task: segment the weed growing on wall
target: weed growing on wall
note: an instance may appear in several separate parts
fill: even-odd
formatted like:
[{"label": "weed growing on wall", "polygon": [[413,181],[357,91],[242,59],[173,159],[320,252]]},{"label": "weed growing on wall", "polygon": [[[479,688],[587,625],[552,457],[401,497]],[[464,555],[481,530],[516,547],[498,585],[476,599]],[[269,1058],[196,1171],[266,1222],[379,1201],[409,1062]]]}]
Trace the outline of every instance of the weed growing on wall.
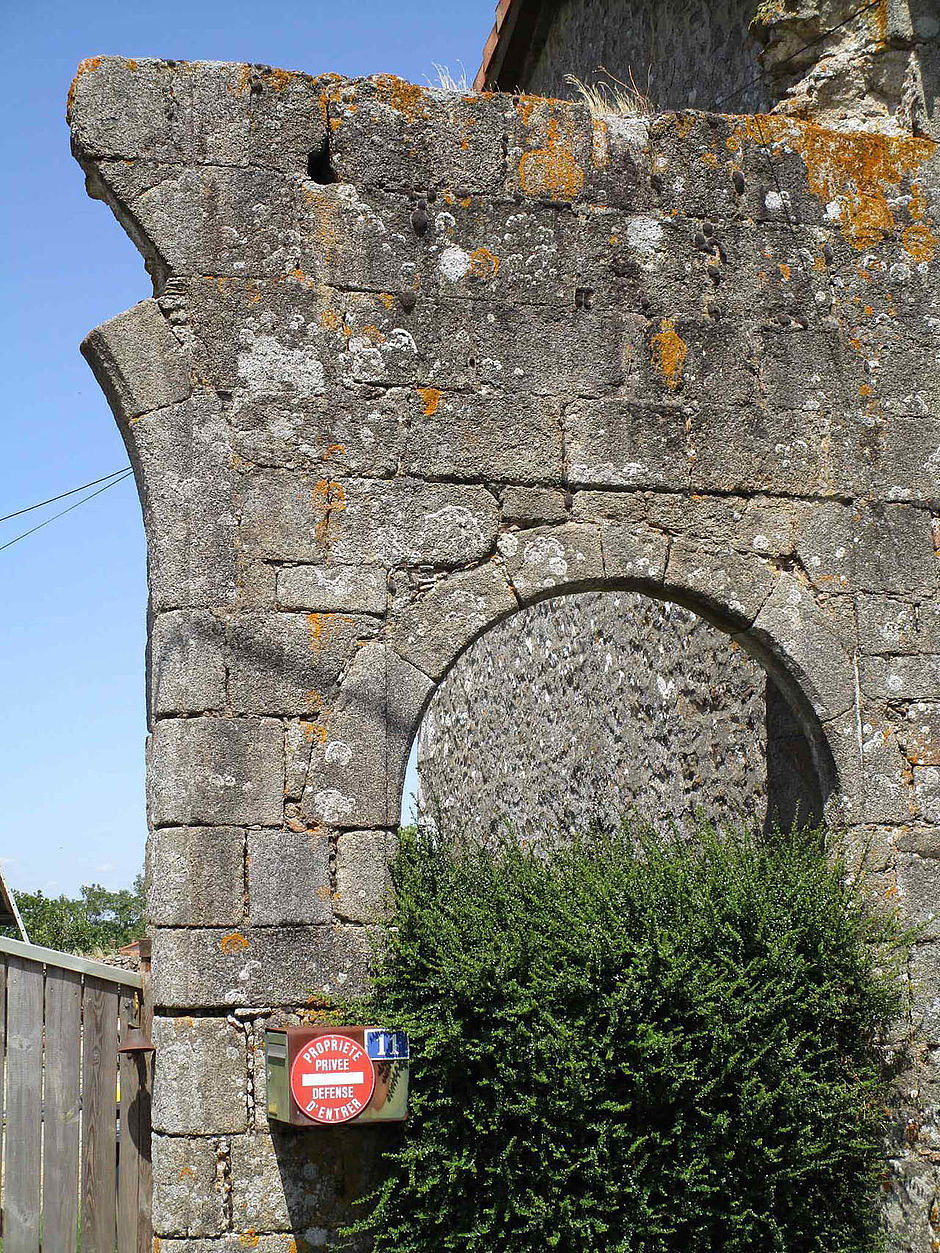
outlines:
[{"label": "weed growing on wall", "polygon": [[895,920],[870,911],[839,858],[825,858],[819,831],[764,838],[700,824],[694,842],[664,839],[636,827],[533,854],[510,840],[487,850],[406,830],[394,871],[398,915],[379,961],[370,1018],[408,1030],[412,1043],[412,1113],[367,1215],[354,1230],[371,1234],[376,1253],[534,1253],[554,1249],[572,1253],[756,1253],[760,1251],[866,1253],[881,1248],[877,1207],[889,1078],[878,1041],[904,1008],[900,973],[910,939]]}]

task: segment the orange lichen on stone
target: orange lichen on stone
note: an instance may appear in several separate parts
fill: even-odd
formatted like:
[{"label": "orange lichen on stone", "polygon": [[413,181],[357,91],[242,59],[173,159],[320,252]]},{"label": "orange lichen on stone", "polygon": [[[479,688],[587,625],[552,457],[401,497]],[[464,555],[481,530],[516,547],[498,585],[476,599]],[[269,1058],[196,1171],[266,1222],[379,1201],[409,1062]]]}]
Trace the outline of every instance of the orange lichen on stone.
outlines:
[{"label": "orange lichen on stone", "polygon": [[864,383],[859,386],[859,395],[865,398],[870,397],[873,393],[873,389],[870,383]]},{"label": "orange lichen on stone", "polygon": [[394,297],[391,293],[383,292],[378,294],[378,299],[382,302],[387,310],[391,310],[394,303]]},{"label": "orange lichen on stone", "polygon": [[484,281],[494,278],[498,275],[500,266],[499,258],[487,248],[481,247],[470,253],[470,267],[468,273],[471,278]]},{"label": "orange lichen on stone", "polygon": [[328,734],[327,727],[320,723],[302,722],[301,724],[306,742],[322,744],[326,741]]},{"label": "orange lichen on stone", "polygon": [[360,335],[370,340],[373,344],[377,345],[386,342],[386,335],[374,324],[367,324],[360,329]]},{"label": "orange lichen on stone", "polygon": [[902,231],[902,246],[915,263],[930,262],[934,257],[937,247],[937,239],[927,222],[927,201],[918,183],[914,182],[911,187],[909,211],[913,223]]},{"label": "orange lichen on stone", "polygon": [[220,945],[221,951],[227,955],[231,955],[249,948],[249,942],[244,936],[237,932],[233,932],[225,935],[221,938]]},{"label": "orange lichen on stone", "polygon": [[186,1165],[181,1168],[178,1173],[178,1181],[181,1182],[188,1178],[194,1178],[195,1172],[191,1166]]},{"label": "orange lichen on stone", "polygon": [[380,74],[373,79],[378,96],[409,122],[425,119],[428,115],[426,90],[391,74]]},{"label": "orange lichen on stone", "polygon": [[324,461],[328,461],[335,456],[343,456],[347,453],[344,445],[340,443],[336,443],[327,447],[320,458]]},{"label": "orange lichen on stone", "polygon": [[919,168],[934,152],[937,143],[927,138],[887,136],[869,132],[841,133],[806,121],[774,115],[756,115],[743,121],[755,142],[791,148],[801,157],[806,167],[809,187],[825,206],[833,206],[843,235],[859,251],[875,246],[894,230],[896,224],[891,202],[905,179],[913,180]]},{"label": "orange lichen on stone", "polygon": [[253,1230],[249,1230],[240,1235],[239,1240],[239,1245],[244,1248],[253,1249],[257,1248],[260,1243],[260,1238]]},{"label": "orange lichen on stone", "polygon": [[877,44],[883,45],[887,42],[888,32],[888,0],[879,0],[873,7],[863,10],[864,19],[870,28]]},{"label": "orange lichen on stone", "polygon": [[592,151],[591,155],[592,165],[598,169],[606,168],[609,163],[609,126],[603,119],[592,117]]},{"label": "orange lichen on stone", "polygon": [[669,389],[675,391],[681,383],[684,365],[688,350],[687,344],[676,332],[674,319],[662,319],[660,332],[652,336],[651,343],[653,351],[652,361]]},{"label": "orange lichen on stone", "polygon": [[786,263],[778,263],[778,269],[782,279],[787,282],[791,280],[792,274],[791,266]]},{"label": "orange lichen on stone", "polygon": [[432,387],[420,387],[416,389],[423,402],[424,408],[424,416],[432,416],[437,413],[442,393],[439,389]]},{"label": "orange lichen on stone", "polygon": [[560,137],[560,125],[557,117],[552,116],[547,123],[547,137],[545,146],[523,152],[519,166],[520,185],[526,194],[534,196],[546,196],[554,200],[570,200],[577,197],[584,185],[584,172],[575,159],[571,140]]},{"label": "orange lichen on stone", "polygon": [[318,542],[327,542],[334,514],[342,513],[346,506],[345,491],[339,482],[329,479],[322,479],[314,487],[311,493],[315,510],[319,515],[315,528],[315,537]]},{"label": "orange lichen on stone", "polygon": [[320,318],[321,325],[327,330],[334,331],[338,328],[339,322],[339,318],[336,312],[331,307],[322,311]]},{"label": "orange lichen on stone", "polygon": [[85,74],[93,72],[98,68],[103,60],[101,55],[81,60],[77,68],[76,73],[70,85],[67,97],[66,117],[69,121],[78,80]]},{"label": "orange lichen on stone", "polygon": [[718,167],[719,162],[717,153],[711,150],[707,150],[702,155],[701,160],[704,165],[714,169]]}]

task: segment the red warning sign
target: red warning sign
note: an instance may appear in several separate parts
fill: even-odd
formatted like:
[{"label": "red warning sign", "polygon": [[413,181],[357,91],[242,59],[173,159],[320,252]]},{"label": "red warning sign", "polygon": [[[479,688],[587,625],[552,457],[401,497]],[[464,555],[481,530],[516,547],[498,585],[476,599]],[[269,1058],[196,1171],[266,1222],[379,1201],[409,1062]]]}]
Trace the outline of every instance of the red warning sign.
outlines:
[{"label": "red warning sign", "polygon": [[372,1096],[375,1084],[375,1073],[372,1061],[362,1047],[349,1037],[339,1034],[327,1034],[314,1039],[296,1056],[291,1069],[290,1082],[294,1101],[309,1118],[320,1123],[342,1123],[353,1119],[365,1108]]}]

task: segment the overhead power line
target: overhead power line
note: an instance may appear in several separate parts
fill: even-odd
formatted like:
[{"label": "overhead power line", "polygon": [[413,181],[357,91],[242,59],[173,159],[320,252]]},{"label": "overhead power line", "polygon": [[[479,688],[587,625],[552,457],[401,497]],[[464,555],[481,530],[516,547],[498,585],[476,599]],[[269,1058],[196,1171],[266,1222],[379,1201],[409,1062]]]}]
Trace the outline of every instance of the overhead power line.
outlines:
[{"label": "overhead power line", "polygon": [[22,515],[63,499],[121,475],[125,473],[132,468],[128,465],[114,472],[43,501],[0,517],[0,523]]},{"label": "overhead power line", "polygon": [[[44,528],[57,519],[64,516],[132,475],[133,471],[129,468],[95,491],[84,497],[35,526],[0,545],[1,551]],[[73,493],[66,493],[62,495],[68,495]],[[75,490],[80,491],[81,488]]]},{"label": "overhead power line", "polygon": [[[870,2],[861,6],[850,14],[840,23],[824,32],[779,62],[774,68],[775,73],[810,49],[825,41],[832,34],[846,26],[857,17],[883,3],[883,0],[870,0]],[[751,87],[759,83],[770,74],[768,70],[762,70],[758,75],[716,102],[715,109],[719,109],[723,105]]]}]

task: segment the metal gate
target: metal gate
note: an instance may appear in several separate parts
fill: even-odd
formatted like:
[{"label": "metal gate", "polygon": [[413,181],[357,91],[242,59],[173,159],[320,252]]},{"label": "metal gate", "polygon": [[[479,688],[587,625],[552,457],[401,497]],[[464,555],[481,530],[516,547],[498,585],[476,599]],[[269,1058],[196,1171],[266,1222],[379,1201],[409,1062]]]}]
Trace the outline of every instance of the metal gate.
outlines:
[{"label": "metal gate", "polygon": [[133,1024],[149,1032],[149,963],[143,963],[141,975],[95,961],[0,937],[0,1212],[3,1253],[151,1253],[150,1099],[152,1059],[147,1053],[118,1054],[119,1044]]}]

